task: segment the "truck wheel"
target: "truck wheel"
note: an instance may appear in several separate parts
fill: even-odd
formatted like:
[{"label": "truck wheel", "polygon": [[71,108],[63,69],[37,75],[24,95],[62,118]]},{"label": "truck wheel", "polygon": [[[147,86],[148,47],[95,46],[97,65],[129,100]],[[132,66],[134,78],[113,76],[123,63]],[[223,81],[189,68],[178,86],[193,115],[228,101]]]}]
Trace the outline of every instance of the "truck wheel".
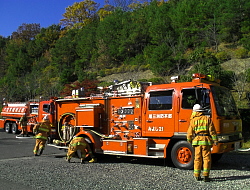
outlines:
[{"label": "truck wheel", "polygon": [[13,134],[17,134],[18,132],[18,128],[16,123],[12,123],[11,131]]},{"label": "truck wheel", "polygon": [[194,158],[193,156],[194,154],[194,150],[191,144],[186,141],[178,141],[173,147],[171,151],[171,158],[173,163],[177,168],[182,169],[192,169],[193,167],[194,162]]},{"label": "truck wheel", "polygon": [[7,133],[11,133],[11,123],[7,122],[6,124],[5,122],[5,132]]}]

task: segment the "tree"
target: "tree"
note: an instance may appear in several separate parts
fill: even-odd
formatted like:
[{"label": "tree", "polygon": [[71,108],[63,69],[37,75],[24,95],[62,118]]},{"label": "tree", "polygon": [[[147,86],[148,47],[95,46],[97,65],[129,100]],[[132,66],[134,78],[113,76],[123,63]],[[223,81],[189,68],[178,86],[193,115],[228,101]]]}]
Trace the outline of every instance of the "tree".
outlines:
[{"label": "tree", "polygon": [[51,63],[54,67],[58,68],[58,73],[54,73],[60,77],[61,84],[63,85],[67,83],[72,82],[76,80],[76,76],[74,72],[74,68],[75,68],[74,64],[75,60],[79,59],[79,58],[76,52],[76,45],[77,43],[75,38],[77,30],[69,30],[63,38],[62,36],[59,40],[58,38],[56,45],[55,43],[55,48],[52,49],[51,52],[52,57],[50,58],[52,59]]},{"label": "tree", "polygon": [[120,57],[120,53],[121,49],[120,45],[121,43],[121,32],[124,26],[124,22],[126,22],[128,12],[127,14],[123,11],[118,9],[112,14],[107,17],[101,22],[99,24],[96,31],[97,50],[98,56],[96,62],[97,65],[104,67],[110,67],[115,66],[122,62],[124,59]]},{"label": "tree", "polygon": [[60,25],[52,25],[47,28],[42,28],[40,33],[36,36],[36,40],[41,39],[39,40],[43,40],[46,43],[48,48],[52,48],[54,47],[56,42],[59,38],[61,34],[64,31],[62,30]]},{"label": "tree", "polygon": [[81,2],[75,2],[73,5],[66,8],[66,11],[63,15],[64,18],[59,21],[61,21],[61,25],[65,26],[68,29],[72,28],[74,29],[78,29],[83,27],[92,22],[96,16],[96,13],[99,6],[100,5],[91,0],[85,0]]},{"label": "tree", "polygon": [[234,85],[234,89],[235,89],[238,95],[238,98],[241,102],[244,93],[246,89],[247,85],[247,81],[249,80],[250,75],[248,63],[243,61],[241,62],[235,62],[234,65],[234,69],[233,71],[234,73],[231,79]]},{"label": "tree", "polygon": [[22,25],[18,27],[17,31],[12,33],[12,39],[21,39],[25,41],[28,41],[34,39],[36,35],[40,32],[40,24],[35,23],[31,24],[29,24],[23,23]]}]

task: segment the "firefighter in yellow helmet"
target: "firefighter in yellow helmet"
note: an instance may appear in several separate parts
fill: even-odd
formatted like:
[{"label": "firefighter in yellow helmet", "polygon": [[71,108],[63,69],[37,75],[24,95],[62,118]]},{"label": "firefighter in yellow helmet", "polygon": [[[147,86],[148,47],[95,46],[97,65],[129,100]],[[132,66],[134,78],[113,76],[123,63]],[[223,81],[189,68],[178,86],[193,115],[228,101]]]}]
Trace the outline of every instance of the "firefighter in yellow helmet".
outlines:
[{"label": "firefighter in yellow helmet", "polygon": [[70,161],[74,154],[78,151],[80,151],[81,155],[80,156],[81,164],[84,164],[84,160],[86,156],[86,154],[89,154],[92,159],[88,162],[96,162],[96,158],[95,158],[89,145],[86,141],[84,137],[74,137],[71,141],[69,145],[68,151],[66,159],[70,164]]},{"label": "firefighter in yellow helmet", "polygon": [[193,107],[193,111],[190,120],[190,124],[187,133],[187,141],[191,143],[194,148],[195,153],[194,164],[194,176],[198,181],[202,180],[200,176],[202,167],[203,165],[203,173],[205,183],[210,181],[209,176],[211,165],[211,149],[213,144],[217,146],[218,142],[216,131],[212,121],[210,117],[205,115],[203,115],[203,111],[200,105],[196,103]]},{"label": "firefighter in yellow helmet", "polygon": [[[39,156],[42,155],[43,151],[45,147],[46,142],[50,133],[52,125],[49,120],[47,114],[43,119],[43,121],[42,122],[37,124],[33,129],[33,133],[37,135],[35,136],[36,140],[36,143],[33,151],[35,156]],[[40,152],[38,155],[38,151],[40,150]]]}]

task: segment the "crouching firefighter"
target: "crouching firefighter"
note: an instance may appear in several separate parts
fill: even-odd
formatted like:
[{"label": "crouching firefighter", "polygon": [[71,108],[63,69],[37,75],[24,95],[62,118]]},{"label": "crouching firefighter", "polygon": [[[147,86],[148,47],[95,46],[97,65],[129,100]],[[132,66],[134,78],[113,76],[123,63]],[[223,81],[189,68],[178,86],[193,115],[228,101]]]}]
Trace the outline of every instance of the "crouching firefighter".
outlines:
[{"label": "crouching firefighter", "polygon": [[[46,142],[51,131],[52,124],[50,122],[47,115],[43,118],[43,120],[42,122],[37,124],[33,129],[33,133],[37,135],[35,136],[36,140],[36,143],[33,151],[35,156],[39,156],[42,155],[43,151],[45,147]],[[38,155],[38,151],[40,151],[39,153]]]},{"label": "crouching firefighter", "polygon": [[70,164],[71,157],[72,158],[75,153],[78,153],[78,157],[80,157],[81,163],[82,164],[84,164],[84,160],[86,156],[86,154],[89,154],[91,158],[92,159],[88,162],[96,162],[96,158],[95,158],[89,145],[86,141],[84,137],[74,137],[71,141],[69,145],[68,151],[66,159]]}]

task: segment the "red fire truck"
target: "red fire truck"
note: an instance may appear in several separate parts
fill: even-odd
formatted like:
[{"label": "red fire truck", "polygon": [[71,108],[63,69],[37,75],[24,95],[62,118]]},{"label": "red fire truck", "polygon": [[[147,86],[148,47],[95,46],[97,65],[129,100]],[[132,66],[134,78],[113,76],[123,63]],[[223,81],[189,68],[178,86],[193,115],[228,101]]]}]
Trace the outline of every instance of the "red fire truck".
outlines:
[{"label": "red fire truck", "polygon": [[[138,82],[129,80],[112,85],[105,89],[99,94],[93,94],[88,97],[82,96],[82,89],[74,91],[71,97],[60,99],[51,99],[47,104],[49,108],[45,112],[40,105],[38,116],[40,113],[48,114],[56,127],[57,136],[54,140],[54,147],[67,149],[68,144],[74,136],[80,136],[85,138],[92,148],[94,153],[136,157],[140,157],[160,159],[170,159],[177,168],[186,169],[191,169],[193,166],[193,160],[194,154],[192,146],[186,140],[186,133],[188,128],[193,105],[197,103],[201,104],[205,110],[205,114],[211,117],[216,129],[219,141],[219,145],[213,147],[212,154],[213,160],[219,160],[224,153],[240,148],[243,141],[242,136],[242,122],[234,100],[229,89],[220,86],[219,82],[211,77],[196,73],[191,82],[182,82],[178,83],[178,77],[172,77],[172,82],[168,84],[152,85],[149,83]],[[16,122],[10,119],[11,126]]]},{"label": "red fire truck", "polygon": [[[54,107],[54,99],[44,101],[38,100],[34,100],[27,102],[19,102],[9,103],[5,102],[3,108],[1,112],[2,119],[0,119],[0,128],[2,128],[6,131],[4,132],[16,134],[21,130],[20,121],[19,123],[20,119],[23,115],[26,115],[28,119],[27,130],[29,133],[33,133],[32,132],[34,125],[41,121],[45,115],[48,115],[51,122],[55,124]],[[52,129],[52,130],[55,136],[55,128]]]},{"label": "red fire truck", "polygon": [[206,110],[205,114],[211,116],[218,134],[219,142],[219,146],[214,146],[212,151],[214,160],[220,159],[223,153],[235,150],[241,147],[242,141],[242,123],[235,103],[230,91],[227,88],[220,86],[218,81],[212,79],[211,77],[200,74],[194,74],[191,82],[185,82],[177,83],[178,77],[172,77],[172,82],[169,84],[153,85],[146,83],[131,81],[126,81],[112,85],[101,94],[92,95],[91,97],[74,97],[67,99],[59,99],[55,101],[56,118],[58,126],[57,130],[59,139],[55,140],[56,147],[61,148],[66,146],[74,136],[80,136],[85,137],[95,153],[137,157],[171,159],[174,165],[179,168],[185,169],[189,169],[193,167],[193,148],[186,140],[186,135],[192,110],[194,104],[199,103]]}]

